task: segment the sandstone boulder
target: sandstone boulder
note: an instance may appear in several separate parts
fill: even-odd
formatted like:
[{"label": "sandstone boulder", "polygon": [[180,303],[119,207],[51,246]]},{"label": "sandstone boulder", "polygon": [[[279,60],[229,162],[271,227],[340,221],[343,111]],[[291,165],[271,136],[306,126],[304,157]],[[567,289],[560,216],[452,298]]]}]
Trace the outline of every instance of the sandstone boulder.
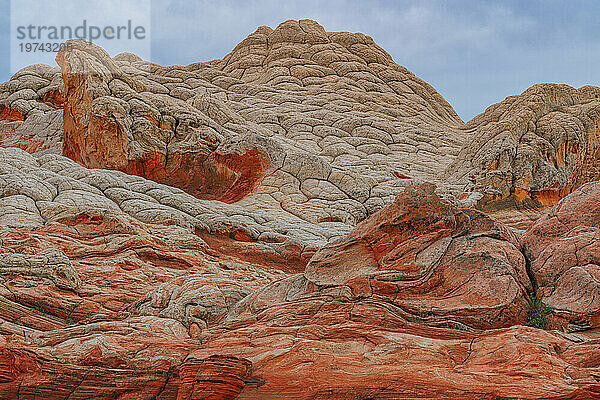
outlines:
[{"label": "sandstone boulder", "polygon": [[522,238],[523,253],[528,259],[539,290],[540,297],[549,306],[558,317],[568,324],[567,329],[580,329],[599,326],[600,319],[600,183],[594,182],[583,186],[565,198],[544,217],[539,220]]},{"label": "sandstone boulder", "polygon": [[408,319],[435,325],[463,324],[473,328],[485,329],[525,323],[527,310],[527,292],[532,290],[526,272],[524,259],[516,246],[518,241],[505,226],[474,210],[459,209],[444,201],[434,194],[432,186],[424,185],[419,187],[409,188],[397,196],[395,201],[356,227],[348,236],[326,245],[313,256],[304,273],[306,279],[320,287],[339,285],[349,286],[354,296],[383,301],[398,308]]}]

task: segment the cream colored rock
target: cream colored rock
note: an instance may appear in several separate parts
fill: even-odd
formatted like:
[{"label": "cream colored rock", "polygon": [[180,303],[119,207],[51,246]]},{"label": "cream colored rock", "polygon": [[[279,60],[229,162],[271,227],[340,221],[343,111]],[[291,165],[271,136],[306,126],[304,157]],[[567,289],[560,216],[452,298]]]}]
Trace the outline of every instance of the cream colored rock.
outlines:
[{"label": "cream colored rock", "polygon": [[482,197],[478,202],[481,207],[488,210],[512,208],[541,208],[556,204],[563,197],[585,183],[600,179],[599,161],[600,157],[600,88],[589,86],[576,89],[566,85],[541,84],[533,86],[518,96],[511,96],[502,102],[492,106],[468,123],[464,129],[473,134],[457,158],[448,169],[449,179],[465,184],[465,191],[479,193]]}]

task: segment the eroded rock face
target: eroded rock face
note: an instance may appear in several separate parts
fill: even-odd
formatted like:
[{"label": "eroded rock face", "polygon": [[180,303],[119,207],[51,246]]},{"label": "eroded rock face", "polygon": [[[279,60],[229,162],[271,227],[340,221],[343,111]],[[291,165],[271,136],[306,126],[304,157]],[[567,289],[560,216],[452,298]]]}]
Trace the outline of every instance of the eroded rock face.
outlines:
[{"label": "eroded rock face", "polygon": [[[218,167],[217,161],[212,155],[223,138],[208,127],[208,120],[191,106],[176,98],[157,93],[153,97],[145,85],[127,74],[100,48],[84,41],[73,42],[74,48],[57,56],[65,84],[65,97],[63,154],[88,167],[114,169],[150,178],[158,182],[182,188],[200,198],[219,199],[226,195],[238,178],[251,190],[262,171],[268,164],[268,160],[254,149],[245,160],[242,152],[242,162],[222,160]],[[244,160],[249,162],[247,168],[251,171],[234,171],[227,167],[246,167]]]},{"label": "eroded rock face", "polygon": [[448,170],[451,179],[468,182],[468,191],[478,192],[483,196],[479,201],[479,207],[490,211],[508,208],[541,208],[552,205],[584,183],[600,179],[600,88],[589,86],[575,89],[566,85],[542,84],[533,86],[518,96],[511,96],[502,102],[492,106],[468,123],[465,130],[475,133]]},{"label": "eroded rock face", "polygon": [[[592,398],[598,394],[595,374],[600,374],[596,361],[600,350],[593,336],[563,334],[519,326],[483,332],[481,328],[519,323],[522,318],[517,306],[527,311],[521,294],[528,286],[523,274],[523,260],[515,249],[513,236],[505,227],[476,211],[458,209],[436,197],[427,186],[402,192],[394,204],[381,211],[340,241],[323,229],[300,220],[288,225],[279,219],[250,212],[238,206],[198,199],[179,190],[115,171],[89,170],[59,155],[30,155],[19,149],[0,149],[0,251],[7,260],[0,269],[0,395],[7,398],[36,396],[42,387],[47,399],[84,398],[94,395],[110,398],[174,399],[179,398],[354,398],[361,397],[467,399],[546,398],[549,390],[559,398]],[[304,273],[286,274],[269,261],[246,262],[240,254],[225,255],[201,237],[224,237],[234,242],[277,249],[278,241],[261,241],[260,237],[277,237],[319,247],[334,242],[316,254]],[[413,278],[422,271],[421,282],[378,278]],[[421,312],[424,305],[437,307],[430,316]],[[339,258],[339,264],[325,263],[327,254]],[[265,253],[257,250],[252,254],[258,261]],[[255,236],[255,243],[238,240]],[[464,261],[449,262],[462,254]],[[366,242],[375,250],[363,249]]]},{"label": "eroded rock face", "polygon": [[[86,166],[115,169],[177,186],[197,197],[234,203],[244,199],[247,205],[281,207],[311,221],[341,221],[355,224],[393,200],[393,193],[412,182],[435,181],[442,196],[463,205],[474,206],[490,211],[549,207],[582,184],[599,178],[598,109],[600,91],[591,85],[577,90],[565,85],[540,84],[491,107],[466,125],[432,88],[392,61],[391,57],[363,34],[328,33],[312,21],[288,21],[275,29],[259,28],[222,60],[182,67],[161,67],[125,55],[111,59],[102,49],[79,40],[57,57],[65,83],[65,137],[63,154]],[[540,214],[511,213],[497,217],[518,226],[527,228]]]},{"label": "eroded rock face", "polygon": [[62,93],[63,85],[59,67],[52,68],[46,65],[34,65],[25,68],[18,72],[7,82],[0,84],[0,145],[4,147],[18,147],[31,153],[42,152],[50,152],[57,153],[61,152],[63,123],[62,118],[62,108],[64,100]]},{"label": "eroded rock face", "polygon": [[600,322],[600,195],[600,183],[594,182],[583,186],[564,199],[526,233],[522,239],[524,254],[530,259],[531,269],[539,287],[540,295],[545,303],[553,308],[556,315],[569,325],[567,329],[579,329],[598,326]]},{"label": "eroded rock face", "polygon": [[260,27],[223,59],[181,67],[160,67],[127,53],[111,58],[100,48],[78,40],[57,57],[60,69],[37,65],[24,69],[0,88],[0,139],[3,145],[19,147],[29,152],[58,151],[88,167],[116,169],[181,188],[196,197],[244,204],[252,208],[282,209],[311,222],[337,221],[355,224],[393,201],[395,194],[407,185],[428,181],[435,183],[441,196],[463,206],[498,212],[493,216],[515,227],[526,229],[542,214],[539,210],[552,205],[582,184],[598,178],[598,88],[587,86],[579,89],[553,84],[537,85],[492,107],[465,125],[435,90],[398,64],[366,35],[343,32],[327,32],[313,20],[287,21],[276,28]]},{"label": "eroded rock face", "polygon": [[[600,397],[600,349],[597,326],[598,183],[582,186],[524,235],[477,210],[455,206],[505,207],[493,215],[524,229],[527,224],[510,207],[553,203],[540,197],[512,201],[511,184],[494,178],[514,163],[514,187],[558,182],[559,197],[595,176],[596,156],[594,137],[596,89],[543,85],[498,104],[465,126],[435,90],[398,65],[366,35],[326,32],[312,21],[287,21],[275,29],[261,27],[221,60],[184,67],[159,67],[126,53],[111,59],[101,48],[79,41],[58,58],[62,69],[39,66],[28,67],[0,87],[0,212],[0,398],[237,399],[592,399]],[[547,331],[524,326],[531,308],[526,296],[535,291],[553,310],[551,325],[582,332]],[[61,119],[38,128],[58,114]],[[470,172],[480,173],[471,186]],[[539,210],[532,210],[526,219],[530,222]],[[442,173],[449,165],[453,179]],[[476,154],[472,165],[465,154]]]},{"label": "eroded rock face", "polygon": [[[5,398],[31,398],[37,396],[41,387],[45,396],[50,399],[67,398],[122,398],[153,399],[196,399],[201,398],[228,399],[232,400],[238,397],[245,385],[245,380],[251,370],[250,361],[231,356],[210,356],[203,359],[189,359],[181,363],[180,368],[170,368],[168,360],[148,360],[151,356],[147,353],[130,363],[120,363],[114,358],[120,356],[122,361],[134,354],[127,351],[108,335],[96,333],[93,338],[86,338],[85,345],[69,343],[70,350],[78,352],[83,359],[77,360],[79,365],[59,363],[29,352],[4,348],[0,350],[0,371],[2,371],[0,386],[0,394]],[[146,347],[157,347],[157,342],[164,353],[166,344],[175,347],[180,343],[170,341],[166,332],[158,332],[153,341],[136,343],[138,351]],[[68,350],[61,349],[54,352],[64,357]],[[182,357],[181,353],[173,349],[172,358]],[[117,350],[124,354],[105,354]],[[126,338],[120,337],[121,344],[125,343]],[[146,339],[153,337],[146,332]],[[151,321],[138,321],[142,324]]]},{"label": "eroded rock face", "polygon": [[335,221],[354,224],[393,200],[395,191],[416,179],[439,179],[435,171],[449,164],[459,150],[464,137],[454,129],[462,124],[454,111],[434,89],[397,64],[366,35],[345,33],[328,33],[313,21],[288,21],[275,29],[259,28],[222,60],[182,67],[162,67],[131,57],[110,58],[102,49],[81,41],[72,42],[71,50],[58,54],[57,61],[62,69],[65,91],[65,109],[63,154],[86,167],[116,169],[181,188],[199,198],[242,203],[254,209],[283,209],[313,223]]},{"label": "eroded rock face", "polygon": [[196,332],[206,328],[210,325],[215,325],[220,323],[234,305],[249,294],[247,286],[230,279],[217,279],[212,275],[197,275],[179,277],[165,283],[146,295],[144,299],[140,300],[132,309],[136,314],[145,315],[155,315],[180,321],[187,327]]},{"label": "eroded rock face", "polygon": [[527,293],[531,288],[525,269],[525,260],[515,245],[517,240],[508,229],[478,211],[458,209],[433,194],[434,186],[424,185],[420,187],[406,189],[394,202],[355,228],[347,237],[331,243],[319,250],[311,260],[304,274],[309,281],[320,287],[336,285],[349,287],[353,295],[386,302],[405,313],[407,319],[434,325],[465,325],[472,328],[486,329],[526,323]]}]

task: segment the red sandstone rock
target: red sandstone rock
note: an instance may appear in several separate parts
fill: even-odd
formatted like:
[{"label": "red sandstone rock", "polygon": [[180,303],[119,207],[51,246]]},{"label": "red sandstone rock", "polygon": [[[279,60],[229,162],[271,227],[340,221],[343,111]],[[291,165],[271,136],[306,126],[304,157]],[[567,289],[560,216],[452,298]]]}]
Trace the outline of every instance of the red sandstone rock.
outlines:
[{"label": "red sandstone rock", "polygon": [[64,104],[65,100],[63,94],[58,90],[48,90],[40,99],[41,102],[55,108],[62,108]]},{"label": "red sandstone rock", "polygon": [[[115,169],[131,174],[141,176],[182,189],[198,198],[207,199],[216,199],[229,203],[235,202],[252,192],[263,176],[264,171],[272,166],[269,157],[256,148],[249,147],[239,152],[216,152],[218,145],[223,141],[214,129],[204,126],[206,117],[186,102],[166,96],[149,96],[144,84],[126,75],[112,59],[99,47],[83,41],[74,41],[70,50],[57,53],[57,62],[61,66],[65,99],[54,96],[55,101],[64,102],[64,123],[63,154],[89,168]],[[109,88],[117,85],[128,94],[127,101],[118,97],[112,97]],[[158,117],[148,110],[157,110]]]},{"label": "red sandstone rock", "polygon": [[179,374],[181,381],[181,387],[178,393],[177,400],[191,400],[195,399],[218,400],[229,400],[236,399],[246,386],[246,380],[251,373],[252,363],[246,360],[231,356],[214,356],[214,355],[202,360],[194,361],[189,358],[179,370]]},{"label": "red sandstone rock", "polygon": [[457,158],[448,169],[449,179],[463,182],[468,189],[483,195],[478,201],[480,209],[491,211],[514,208],[520,209],[543,208],[555,205],[559,200],[587,182],[600,179],[598,160],[600,156],[600,88],[587,85],[578,89],[565,85],[537,84],[518,95],[508,97],[503,101],[490,107],[467,123],[466,129],[476,132],[465,144]]},{"label": "red sandstone rock", "polygon": [[[0,121],[0,145],[28,151],[0,148],[0,399],[122,399],[599,399],[600,353],[598,326],[598,183],[587,185],[569,196],[519,240],[514,232],[478,210],[458,208],[435,194],[432,184],[401,190],[415,179],[436,181],[444,187],[437,191],[464,204],[485,205],[490,200],[546,206],[597,175],[596,88],[573,89],[555,85],[541,85],[491,108],[466,126],[435,90],[396,63],[365,34],[329,33],[313,21],[286,21],[275,30],[262,26],[222,60],[183,67],[158,67],[126,53],[112,59],[98,47],[79,41],[58,56],[62,71],[45,66],[26,67],[0,88],[0,103],[12,122]],[[575,334],[524,327],[530,307],[526,295],[533,290],[526,272],[527,259],[543,300],[555,309],[552,318],[583,331]],[[516,160],[503,157],[502,137],[522,155]],[[458,180],[446,183],[442,171],[455,160]],[[521,216],[494,214],[521,227],[534,213]],[[475,170],[475,188],[461,180]],[[84,167],[51,152],[61,149]],[[493,178],[511,172],[511,184]],[[531,117],[541,123],[530,132]],[[467,162],[474,153],[476,166]]]},{"label": "red sandstone rock", "polygon": [[16,121],[22,121],[24,120],[24,116],[19,112],[8,107],[2,107],[0,110],[0,120],[3,121],[11,122]]},{"label": "red sandstone rock", "polygon": [[580,329],[588,327],[597,327],[600,323],[600,183],[594,182],[583,186],[564,199],[543,218],[538,221],[522,238],[523,252],[530,262],[532,272],[539,287],[540,295],[545,303],[552,307],[555,314],[570,324],[569,329]]},{"label": "red sandstone rock", "polygon": [[36,64],[25,68],[16,73],[9,81],[0,85],[0,145],[4,147],[18,147],[31,153],[42,152],[52,152],[60,150],[61,146],[63,125],[62,120],[62,80],[60,76],[60,69],[40,64]]},{"label": "red sandstone rock", "polygon": [[525,260],[515,245],[518,241],[508,229],[478,211],[456,208],[435,195],[432,186],[424,185],[419,187],[406,189],[392,204],[357,226],[349,236],[327,245],[314,255],[305,272],[306,279],[319,286],[343,285],[349,287],[354,296],[387,302],[407,314],[407,318],[438,325],[457,323],[475,328],[486,329],[526,323],[527,293],[531,286],[525,270]]},{"label": "red sandstone rock", "polygon": [[[166,217],[145,223],[116,208],[110,213],[91,208],[123,198],[121,208],[141,201],[142,193],[122,188],[115,172],[86,170],[60,157],[50,158],[35,170],[34,158],[12,149],[9,157],[0,159],[5,172],[1,182],[11,182],[10,162],[49,180],[38,181],[37,192],[28,187],[2,186],[5,201],[25,193],[36,198],[46,220],[20,218],[26,227],[9,227],[15,217],[0,219],[0,253],[12,255],[0,263],[1,296],[12,303],[0,302],[0,398],[29,398],[43,394],[46,399],[87,398],[193,399],[198,398],[277,399],[354,398],[463,399],[592,399],[599,395],[597,358],[600,351],[592,330],[584,335],[568,335],[520,326],[486,331],[477,328],[516,324],[527,310],[522,297],[507,284],[494,291],[489,282],[513,282],[524,291],[523,259],[515,249],[515,238],[506,228],[477,211],[459,209],[441,200],[426,186],[402,192],[394,203],[358,226],[354,232],[320,251],[304,273],[293,275],[277,273],[264,264],[211,255],[210,245]],[[399,284],[393,293],[389,288],[398,281],[376,279],[384,274],[408,277],[427,267],[435,273],[408,291]],[[462,296],[461,308],[450,302],[426,316],[414,304],[439,304],[449,289]],[[139,179],[129,184],[150,194],[159,190],[158,185]],[[48,182],[60,182],[57,193],[42,201]],[[478,288],[476,275],[462,285],[464,274],[472,272],[488,277]],[[68,177],[69,173],[96,184],[113,183],[95,190],[82,181]],[[453,239],[444,252],[434,244],[445,238]],[[470,263],[445,262],[463,253]],[[164,214],[170,212],[164,203],[150,203]],[[340,262],[324,264],[327,253]],[[60,251],[65,256],[50,256],[42,251]],[[506,318],[490,318],[491,309]],[[60,205],[61,211],[54,216],[49,210]],[[51,174],[50,167],[67,175]],[[12,210],[7,202],[0,211]],[[156,197],[167,201],[166,192]],[[87,203],[94,192],[95,203]],[[24,213],[28,202],[21,200]],[[496,279],[504,273],[507,280]]]}]

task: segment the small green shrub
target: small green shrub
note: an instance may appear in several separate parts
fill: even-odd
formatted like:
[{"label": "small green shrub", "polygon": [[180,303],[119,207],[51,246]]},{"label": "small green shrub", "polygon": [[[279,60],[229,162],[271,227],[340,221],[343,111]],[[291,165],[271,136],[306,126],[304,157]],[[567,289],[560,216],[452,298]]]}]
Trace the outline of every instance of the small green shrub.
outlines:
[{"label": "small green shrub", "polygon": [[535,296],[532,294],[529,298],[530,307],[528,316],[528,320],[527,325],[533,327],[540,329],[545,329],[548,323],[547,316],[552,313],[552,309],[542,301],[541,297]]}]

